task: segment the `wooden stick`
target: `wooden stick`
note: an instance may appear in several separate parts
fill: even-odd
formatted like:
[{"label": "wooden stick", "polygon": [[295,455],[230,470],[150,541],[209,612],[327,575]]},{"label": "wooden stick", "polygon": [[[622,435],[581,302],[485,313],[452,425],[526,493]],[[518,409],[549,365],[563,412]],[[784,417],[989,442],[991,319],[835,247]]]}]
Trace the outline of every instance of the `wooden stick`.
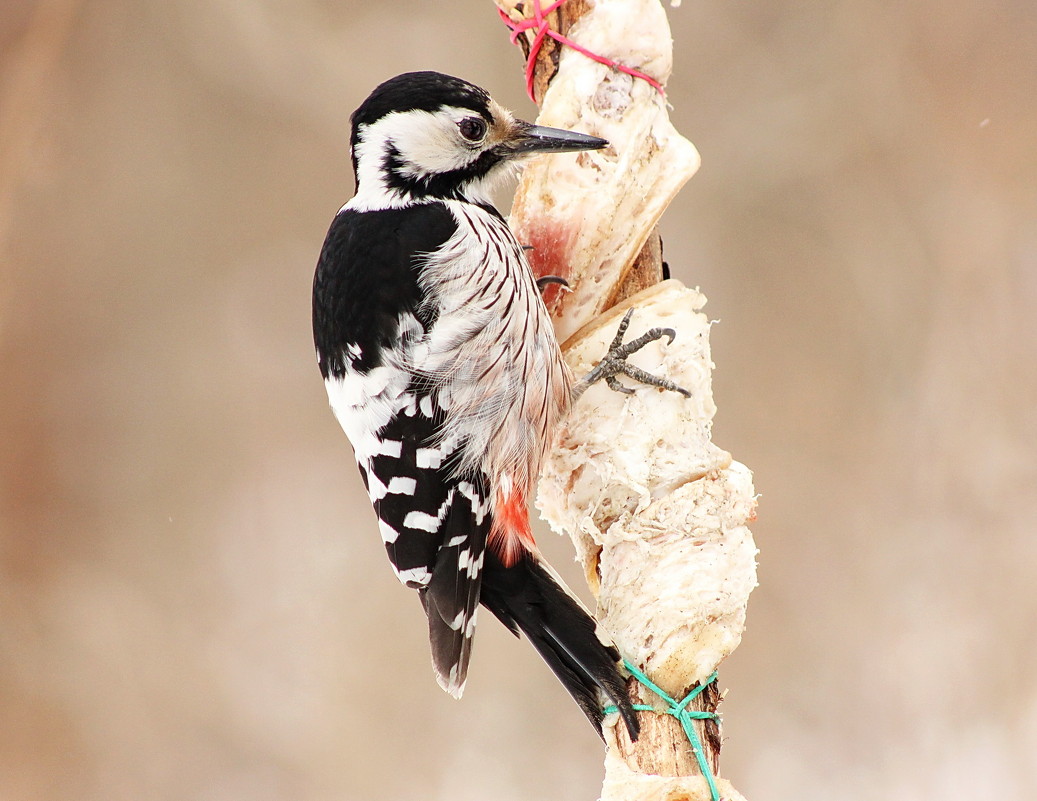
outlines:
[{"label": "wooden stick", "polygon": [[[523,176],[511,219],[521,241],[533,244],[532,263],[571,280],[574,292],[552,305],[570,366],[578,376],[593,366],[624,310],[634,305],[638,329],[665,324],[679,331],[673,348],[653,345],[631,360],[650,372],[667,375],[693,392],[693,402],[645,388],[629,398],[595,385],[581,398],[545,469],[537,505],[552,527],[570,533],[599,604],[598,614],[624,653],[670,696],[683,699],[738,643],[744,623],[745,604],[755,581],[755,547],[745,525],[756,508],[750,472],[710,442],[709,429],[713,413],[708,343],[709,321],[698,311],[706,298],[664,278],[661,241],[654,220],[698,164],[694,148],[671,128],[660,98],[644,82],[618,75],[546,37],[536,59],[532,93],[542,107],[540,124],[573,127],[610,139],[616,147],[543,169],[531,166]],[[709,788],[680,722],[666,714],[641,713],[642,736],[633,743],[622,726],[606,727],[607,756],[602,801],[710,799]],[[658,0],[569,0],[547,17],[552,28],[590,47],[608,46],[599,31],[623,31],[629,41],[646,44],[644,54],[620,47],[618,57],[662,83],[669,76],[670,34]],[[694,722],[711,773],[719,771],[720,727],[714,719]],[[513,21],[533,16],[532,0],[496,0]],[[691,709],[714,713],[721,697],[715,683],[692,700]],[[632,678],[628,687],[632,703],[659,706],[656,695]],[[620,263],[613,259],[624,231],[642,245]],[[583,97],[566,96],[572,85],[593,86],[597,75],[598,89]],[[728,782],[717,780],[723,798],[741,798]],[[527,60],[535,29],[518,36]],[[644,205],[630,206],[629,185],[637,186]],[[645,212],[599,218],[621,207]],[[578,82],[564,71],[583,70]],[[647,139],[653,148],[634,152]]]}]

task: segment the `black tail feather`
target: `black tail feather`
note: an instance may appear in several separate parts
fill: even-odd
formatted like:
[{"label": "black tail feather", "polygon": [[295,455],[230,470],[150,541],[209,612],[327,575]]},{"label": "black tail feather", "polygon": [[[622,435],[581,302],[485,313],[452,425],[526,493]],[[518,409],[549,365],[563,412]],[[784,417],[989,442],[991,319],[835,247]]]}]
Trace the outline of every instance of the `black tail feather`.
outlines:
[{"label": "black tail feather", "polygon": [[428,618],[431,653],[434,668],[439,685],[455,698],[460,698],[464,690],[472,648],[476,609],[479,602],[482,564],[488,522],[473,525],[472,497],[460,491],[453,496],[441,528],[444,544],[439,547],[428,585],[420,590],[420,597]]},{"label": "black tail feather", "polygon": [[515,634],[524,633],[591,722],[600,736],[603,716],[603,699],[617,707],[632,738],[637,739],[639,725],[627,695],[625,681],[620,672],[620,654],[608,638],[590,615],[544,562],[534,555],[526,553],[514,566],[505,567],[491,549],[486,550],[480,602]]}]

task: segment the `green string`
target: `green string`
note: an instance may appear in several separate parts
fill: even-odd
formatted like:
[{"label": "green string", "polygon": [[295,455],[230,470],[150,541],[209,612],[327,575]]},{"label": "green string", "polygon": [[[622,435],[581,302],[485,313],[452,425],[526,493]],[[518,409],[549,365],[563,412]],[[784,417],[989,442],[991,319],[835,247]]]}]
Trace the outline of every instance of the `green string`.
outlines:
[{"label": "green string", "polygon": [[[698,736],[694,727],[693,720],[719,720],[719,714],[711,712],[688,710],[687,705],[718,678],[716,670],[703,682],[689,693],[683,700],[678,702],[650,680],[645,674],[624,658],[624,664],[632,676],[666,702],[668,709],[660,710],[650,705],[634,704],[632,708],[638,711],[652,711],[673,716],[679,721],[689,741],[700,770],[708,785],[712,801],[721,801],[712,773],[708,765]],[[603,711],[605,715],[618,713],[618,706],[609,704]]]}]

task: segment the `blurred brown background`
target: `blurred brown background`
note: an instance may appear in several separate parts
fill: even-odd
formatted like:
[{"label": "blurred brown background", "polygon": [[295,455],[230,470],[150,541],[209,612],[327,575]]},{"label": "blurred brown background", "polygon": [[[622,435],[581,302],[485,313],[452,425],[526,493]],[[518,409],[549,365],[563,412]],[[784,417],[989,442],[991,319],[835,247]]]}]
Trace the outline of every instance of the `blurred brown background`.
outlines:
[{"label": "blurred brown background", "polygon": [[[0,799],[55,801],[596,798],[601,746],[534,652],[484,617],[465,701],[456,704],[434,685],[419,604],[390,574],[346,442],[327,407],[309,339],[309,293],[313,265],[330,217],[352,193],[347,116],[376,82],[406,69],[433,68],[474,79],[527,118],[536,113],[522,91],[521,60],[489,2],[4,0],[0,19]],[[705,165],[666,215],[663,234],[674,275],[705,290],[713,318],[717,442],[753,469],[762,495],[756,533],[762,565],[743,646],[723,667],[727,737],[723,770],[752,801],[903,799],[1031,799],[1037,796],[1037,369],[1037,9],[1031,0],[733,2],[698,0],[669,11],[678,54],[670,95],[676,125],[701,148]],[[569,568],[567,543],[545,534],[545,547]]]}]

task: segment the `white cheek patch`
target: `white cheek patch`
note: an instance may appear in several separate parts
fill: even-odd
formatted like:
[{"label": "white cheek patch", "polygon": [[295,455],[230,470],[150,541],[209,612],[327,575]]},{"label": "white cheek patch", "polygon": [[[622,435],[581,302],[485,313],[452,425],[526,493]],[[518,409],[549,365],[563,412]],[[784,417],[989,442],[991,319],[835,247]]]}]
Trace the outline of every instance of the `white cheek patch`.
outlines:
[{"label": "white cheek patch", "polygon": [[[472,109],[446,106],[434,111],[414,110],[390,113],[360,128],[353,152],[357,164],[358,192],[343,208],[363,211],[403,207],[413,202],[428,202],[425,198],[413,199],[410,192],[393,185],[384,171],[389,153],[394,154],[394,170],[403,178],[420,182],[433,176],[445,174],[470,167],[488,150],[499,144],[513,133],[514,124],[512,114],[490,100],[490,114],[492,118],[486,136],[479,142],[468,141],[460,133],[459,126],[464,120],[480,115]],[[472,177],[463,187],[464,196],[479,203],[488,203],[493,186],[512,171],[514,164],[504,159],[486,173]]]},{"label": "white cheek patch", "polygon": [[466,146],[459,134],[457,124],[461,119],[472,116],[472,112],[459,109],[444,109],[438,112],[414,111],[390,114],[373,127],[386,127],[378,132],[384,134],[393,145],[403,161],[403,172],[412,177],[419,178],[425,175],[445,173],[463,168],[479,157],[480,150]]},{"label": "white cheek patch", "polygon": [[454,107],[446,107],[434,112],[416,110],[390,113],[364,129],[358,152],[363,157],[358,160],[373,172],[382,169],[381,160],[390,144],[401,157],[403,174],[417,178],[425,175],[446,173],[466,167],[478,158],[484,148],[482,143],[467,143],[460,135],[458,126],[461,121],[476,114],[472,110]]}]

